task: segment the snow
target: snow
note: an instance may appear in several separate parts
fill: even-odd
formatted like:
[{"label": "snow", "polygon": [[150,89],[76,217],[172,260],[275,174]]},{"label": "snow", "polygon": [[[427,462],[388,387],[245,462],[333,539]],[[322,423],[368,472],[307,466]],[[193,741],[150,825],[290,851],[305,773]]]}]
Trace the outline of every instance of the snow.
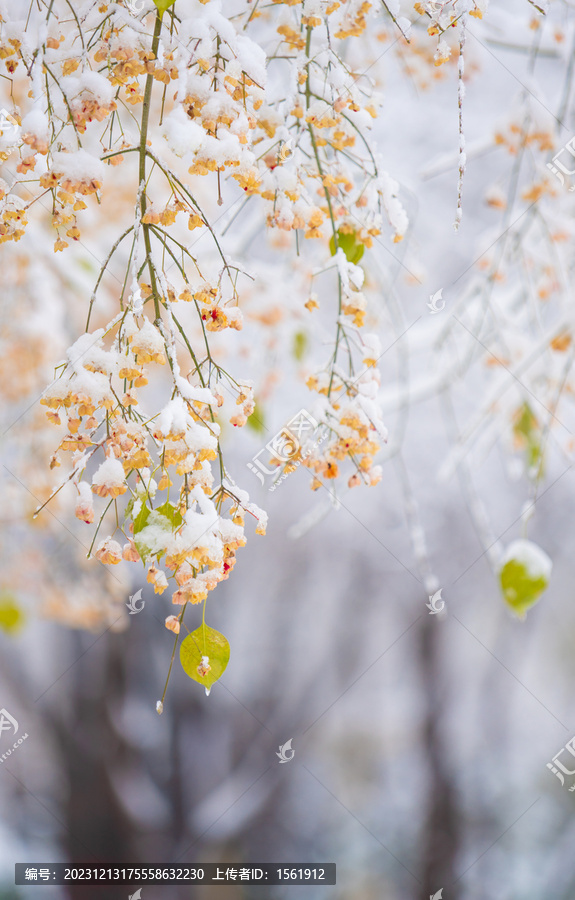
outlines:
[{"label": "snow", "polygon": [[86,70],[78,77],[79,91],[85,90],[92,94],[99,103],[104,104],[110,104],[114,98],[115,90],[106,77],[97,71],[90,70]]},{"label": "snow", "polygon": [[201,125],[191,120],[181,106],[176,106],[164,120],[163,133],[169,145],[177,156],[185,158],[190,157],[189,164],[193,161],[193,156],[200,147],[205,136],[205,132]]},{"label": "snow", "polygon": [[173,543],[172,538],[173,532],[171,524],[167,518],[156,511],[152,511],[149,516],[146,526],[140,531],[136,537],[139,546],[146,547],[152,556],[161,553],[166,552],[167,548]]},{"label": "snow", "polygon": [[77,373],[86,365],[103,369],[106,374],[111,375],[116,371],[118,361],[116,351],[107,351],[102,347],[101,339],[104,334],[104,330],[100,329],[92,333],[88,332],[80,336],[70,347],[67,352],[67,358],[72,369]]},{"label": "snow", "polygon": [[103,183],[105,171],[104,163],[85,150],[82,149],[70,152],[55,152],[52,156],[52,170],[60,175],[73,182],[78,183],[95,181]]},{"label": "snow", "polygon": [[78,492],[79,496],[79,501],[85,503],[92,503],[92,493],[90,487],[88,483],[84,481],[80,481],[77,485]]},{"label": "snow", "polygon": [[146,318],[132,339],[132,347],[153,354],[157,354],[163,352],[164,348],[164,342],[161,334],[158,329],[154,326],[150,320]]},{"label": "snow", "polygon": [[220,517],[218,524],[218,530],[224,543],[230,543],[243,540],[244,536],[244,531],[243,527],[232,522],[231,520]]},{"label": "snow", "polygon": [[[213,407],[217,407],[217,401],[210,389],[190,384],[187,380],[180,376],[176,380],[178,389],[183,397],[190,403],[198,403],[208,405]],[[229,310],[226,309],[226,314],[229,318]]]},{"label": "snow", "polygon": [[203,450],[217,450],[217,437],[220,427],[216,422],[203,425],[193,419],[188,411],[184,399],[178,395],[165,406],[158,417],[155,432],[164,436],[173,435],[182,435],[183,439],[177,441],[173,439],[166,441],[166,447],[177,449],[182,448],[192,456]]},{"label": "snow", "polygon": [[548,582],[550,578],[552,569],[552,561],[548,555],[536,544],[529,540],[521,539],[513,542],[506,548],[502,558],[501,565],[504,566],[507,562],[514,561],[522,564],[525,568],[531,579],[544,579]]},{"label": "snow", "polygon": [[125,474],[123,466],[121,462],[114,458],[107,458],[99,467],[92,479],[92,484],[96,486],[117,487],[125,484]]},{"label": "snow", "polygon": [[239,160],[243,161],[244,167],[253,163],[254,157],[251,152],[246,150],[240,142],[239,137],[233,134],[226,128],[222,127],[218,131],[217,137],[204,133],[201,144],[197,151],[198,159],[209,159],[214,161],[218,167],[224,166],[229,163]]},{"label": "snow", "polygon": [[21,129],[23,134],[32,134],[43,140],[48,140],[49,134],[49,123],[48,118],[43,110],[38,107],[34,107],[23,117]]},{"label": "snow", "polygon": [[364,356],[369,354],[369,358],[377,360],[381,355],[381,342],[377,334],[370,333],[362,335],[362,342],[365,349]]},{"label": "snow", "polygon": [[412,24],[410,20],[403,16],[397,16],[397,24],[399,28],[405,37],[409,38],[410,36]]},{"label": "snow", "polygon": [[98,553],[103,550],[107,551],[113,554],[117,558],[121,559],[122,553],[122,548],[118,542],[109,537],[104,539],[99,542],[96,548],[95,555],[97,556]]},{"label": "snow", "polygon": [[236,37],[235,44],[237,57],[243,71],[260,87],[264,87],[266,82],[266,55],[264,49],[246,36],[241,34]]},{"label": "snow", "polygon": [[401,203],[398,198],[399,184],[384,171],[381,171],[377,180],[377,184],[382,196],[382,201],[387,213],[390,223],[398,236],[403,237],[406,233],[409,222],[407,215]]},{"label": "snow", "polygon": [[182,434],[186,432],[190,418],[183,399],[178,395],[166,405],[161,412],[157,420],[158,431],[165,436],[169,434]]}]

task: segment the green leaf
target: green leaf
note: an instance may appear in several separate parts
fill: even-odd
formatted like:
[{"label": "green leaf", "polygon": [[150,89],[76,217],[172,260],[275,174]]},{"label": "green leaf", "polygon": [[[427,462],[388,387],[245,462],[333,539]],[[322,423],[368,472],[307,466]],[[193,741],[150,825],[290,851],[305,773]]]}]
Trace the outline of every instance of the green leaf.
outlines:
[{"label": "green leaf", "polygon": [[514,437],[518,445],[525,450],[526,460],[528,469],[532,470],[538,468],[538,476],[542,477],[543,473],[542,466],[541,429],[540,425],[536,417],[532,411],[528,403],[524,403],[515,414],[513,428]]},{"label": "green leaf", "polygon": [[142,561],[145,563],[152,554],[152,548],[146,543],[145,539],[135,536],[134,541],[135,546],[140,556]]},{"label": "green leaf", "polygon": [[181,513],[175,506],[166,501],[162,506],[157,507],[156,512],[168,519],[171,523],[174,529],[175,529],[181,525],[183,520]]},{"label": "green leaf", "polygon": [[[357,240],[355,231],[351,233],[343,232],[339,229],[337,233],[337,237],[338,247],[342,249],[348,261],[356,265],[361,259],[365,250],[365,246]],[[330,251],[332,256],[336,255],[337,249],[333,235],[329,243]]]},{"label": "green leaf", "polygon": [[[188,676],[204,686],[208,694],[212,685],[221,677],[227,666],[230,655],[230,646],[224,635],[203,623],[198,629],[187,636],[180,645],[180,659],[182,667]],[[210,669],[205,675],[201,675],[197,668],[202,665],[202,657],[208,657]]]},{"label": "green leaf", "polygon": [[299,331],[294,334],[293,345],[293,355],[297,361],[302,361],[308,346],[308,338],[306,333],[302,331]]},{"label": "green leaf", "polygon": [[175,0],[154,0],[154,4],[159,11],[161,16],[163,16],[163,13],[174,4]]},{"label": "green leaf", "polygon": [[9,634],[18,632],[23,627],[25,620],[24,614],[16,602],[12,595],[3,592],[0,596],[0,628]]},{"label": "green leaf", "polygon": [[146,525],[150,514],[150,510],[143,501],[141,508],[139,512],[133,520],[134,530],[134,535],[137,535]]},{"label": "green leaf", "polygon": [[500,583],[506,603],[519,618],[524,618],[527,610],[536,603],[540,596],[548,586],[552,567],[552,562],[544,551],[534,543],[526,540],[519,540],[514,542],[508,547],[500,573]]},{"label": "green leaf", "polygon": [[183,520],[181,514],[173,505],[166,501],[162,506],[150,511],[147,506],[142,508],[134,521],[134,543],[141,557],[145,562],[152,554],[159,560],[164,555],[164,550],[152,550],[147,541],[149,534],[154,532],[154,543],[157,548],[157,534],[155,530],[159,527],[162,531],[173,533]]},{"label": "green leaf", "polygon": [[95,265],[88,259],[84,256],[78,256],[78,258],[74,260],[75,264],[79,266],[91,275],[96,275],[97,269]]},{"label": "green leaf", "polygon": [[134,526],[133,537],[135,546],[143,562],[145,562],[151,554],[151,548],[145,543],[145,527],[150,514],[150,510],[147,506],[143,506],[141,511],[133,521]]},{"label": "green leaf", "polygon": [[261,406],[257,401],[254,406],[254,410],[248,418],[247,425],[251,430],[258,434],[262,434],[266,432],[265,415]]},{"label": "green leaf", "polygon": [[[146,528],[148,524],[160,525],[164,529],[175,531],[183,522],[182,516],[177,508],[167,500],[163,505],[152,511],[145,503],[138,514],[133,520],[133,526],[134,542],[139,554],[144,561],[148,559],[152,552],[151,548],[146,542]],[[157,558],[160,559],[164,552],[157,553]],[[149,521],[151,515],[153,518],[152,522]]]}]

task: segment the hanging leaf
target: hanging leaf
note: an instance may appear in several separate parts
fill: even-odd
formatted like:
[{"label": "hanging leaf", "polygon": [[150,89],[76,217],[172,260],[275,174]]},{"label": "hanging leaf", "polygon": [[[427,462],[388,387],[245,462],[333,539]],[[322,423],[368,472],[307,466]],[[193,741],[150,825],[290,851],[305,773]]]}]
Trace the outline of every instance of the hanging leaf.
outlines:
[{"label": "hanging leaf", "polygon": [[[365,250],[365,245],[358,241],[355,232],[342,232],[340,228],[337,233],[338,247],[342,249],[348,261],[356,265],[361,259]],[[331,255],[334,256],[337,251],[333,235],[329,244]]]},{"label": "hanging leaf", "polygon": [[520,618],[524,618],[527,610],[536,603],[540,596],[548,586],[552,568],[552,561],[539,546],[529,540],[518,540],[509,545],[506,551],[500,573],[500,581],[505,601],[515,614]]},{"label": "hanging leaf", "polygon": [[140,510],[136,516],[133,520],[133,532],[136,536],[146,525],[150,514],[150,510],[146,504],[142,502],[142,506]]},{"label": "hanging leaf", "polygon": [[156,512],[168,519],[171,523],[174,529],[180,526],[183,520],[180,511],[172,504],[168,500],[162,505],[156,508]]},{"label": "hanging leaf", "polygon": [[174,4],[175,0],[154,0],[154,4],[160,13],[160,16],[163,16],[163,13]]},{"label": "hanging leaf", "polygon": [[225,636],[208,626],[203,624],[183,640],[180,647],[180,659],[182,667],[188,676],[204,686],[208,693],[212,685],[221,677],[227,666],[230,655],[230,646]]},{"label": "hanging leaf", "polygon": [[145,529],[150,513],[148,506],[142,502],[142,506],[140,510],[133,520],[133,537],[136,548],[142,560],[145,562],[151,552],[150,548],[145,543],[139,536],[141,532]]},{"label": "hanging leaf", "polygon": [[297,361],[302,361],[308,346],[308,339],[307,334],[303,331],[299,331],[294,334],[293,343],[293,355]]},{"label": "hanging leaf", "polygon": [[541,428],[537,419],[533,413],[528,403],[524,403],[515,414],[514,418],[513,431],[514,436],[517,446],[524,450],[526,458],[527,467],[530,471],[539,469],[538,474],[539,478],[543,475],[542,466]]},{"label": "hanging leaf", "polygon": [[167,500],[163,505],[154,510],[150,510],[147,506],[143,506],[133,522],[134,543],[142,560],[146,561],[149,557],[154,556],[159,560],[164,554],[165,550],[158,550],[158,531],[165,532],[166,540],[182,523],[183,519],[178,509]]},{"label": "hanging leaf", "polygon": [[0,628],[9,634],[17,633],[23,626],[25,618],[21,609],[16,602],[12,595],[3,592],[0,596]]},{"label": "hanging leaf", "polygon": [[247,422],[247,426],[257,434],[263,434],[267,429],[265,423],[265,416],[262,407],[257,401],[254,406],[254,410],[248,418]]}]

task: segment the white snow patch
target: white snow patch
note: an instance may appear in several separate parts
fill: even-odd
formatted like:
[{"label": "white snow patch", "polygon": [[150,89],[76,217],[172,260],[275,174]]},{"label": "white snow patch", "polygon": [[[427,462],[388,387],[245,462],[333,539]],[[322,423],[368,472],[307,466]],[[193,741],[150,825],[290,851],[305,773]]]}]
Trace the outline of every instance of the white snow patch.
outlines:
[{"label": "white snow patch", "polygon": [[502,559],[502,566],[513,560],[523,565],[531,578],[536,579],[542,578],[549,582],[552,569],[552,561],[548,555],[536,544],[528,540],[520,539],[511,543],[507,548]]}]

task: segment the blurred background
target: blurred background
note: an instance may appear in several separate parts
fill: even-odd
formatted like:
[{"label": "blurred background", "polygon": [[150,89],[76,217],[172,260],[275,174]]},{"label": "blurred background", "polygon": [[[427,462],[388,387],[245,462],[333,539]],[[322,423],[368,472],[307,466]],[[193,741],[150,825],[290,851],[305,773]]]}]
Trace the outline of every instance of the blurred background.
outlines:
[{"label": "blurred background", "polygon": [[[461,230],[453,232],[457,192],[457,57],[437,70],[422,31],[407,46],[385,16],[370,36],[371,74],[385,99],[375,127],[386,169],[398,181],[411,228],[399,246],[382,235],[367,256],[370,327],[382,338],[382,399],[390,438],[382,458],[384,478],[376,488],[343,492],[336,503],[326,490],[310,492],[310,473],[301,467],[271,492],[246,465],[308,400],[305,378],[327,356],[334,329],[331,274],[321,275],[322,311],[313,321],[304,308],[316,248],[294,256],[290,235],[266,234],[262,210],[250,203],[236,220],[243,193],[226,183],[222,211],[207,180],[196,179],[230,254],[258,277],[243,297],[244,331],[221,340],[220,356],[256,384],[257,427],[223,435],[227,465],[234,479],[271,515],[267,537],[250,536],[230,579],[219,586],[210,602],[210,624],[227,635],[233,650],[228,669],[209,697],[175,665],[162,716],[156,715],[174,642],[162,623],[171,606],[125,563],[110,570],[86,557],[93,533],[73,516],[73,495],[63,490],[36,520],[31,515],[58,481],[48,464],[58,442],[38,400],[69,344],[81,333],[99,264],[132,212],[132,188],[123,172],[112,173],[99,207],[92,205],[81,243],[54,255],[48,210],[38,208],[22,241],[1,247],[2,481],[0,599],[0,702],[29,737],[0,764],[0,900],[126,898],[134,887],[13,887],[14,862],[125,863],[337,863],[337,887],[218,887],[221,900],[297,897],[367,900],[425,900],[442,888],[444,900],[571,900],[575,892],[575,800],[545,766],[575,732],[571,686],[575,675],[574,552],[570,359],[540,347],[543,324],[572,319],[573,196],[546,172],[546,164],[573,132],[571,82],[575,20],[571,4],[556,0],[544,17],[533,3],[501,0],[467,30],[464,122],[468,155]],[[517,538],[529,518],[529,534],[553,559],[552,584],[523,623],[506,609],[493,568],[493,548]],[[513,425],[526,401],[534,410],[545,467],[543,479],[529,479],[526,441]],[[102,325],[116,308],[123,259],[120,251],[105,281],[93,327]],[[208,887],[145,887],[142,897],[205,900]],[[503,363],[517,351],[526,362],[520,380]],[[129,617],[125,603],[140,588],[146,607]],[[447,306],[432,316],[426,302],[440,288]],[[446,606],[433,616],[425,603],[438,588]],[[275,753],[290,739],[296,755],[282,766]],[[488,309],[487,331],[468,329]],[[565,365],[560,402],[550,403]],[[9,156],[2,165],[6,181],[15,173]],[[515,147],[518,123],[530,139]],[[532,200],[545,175],[549,188]]]}]

